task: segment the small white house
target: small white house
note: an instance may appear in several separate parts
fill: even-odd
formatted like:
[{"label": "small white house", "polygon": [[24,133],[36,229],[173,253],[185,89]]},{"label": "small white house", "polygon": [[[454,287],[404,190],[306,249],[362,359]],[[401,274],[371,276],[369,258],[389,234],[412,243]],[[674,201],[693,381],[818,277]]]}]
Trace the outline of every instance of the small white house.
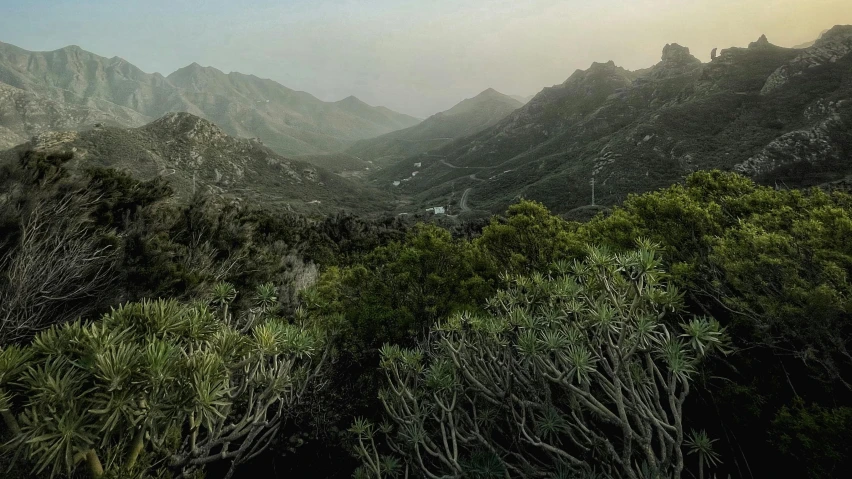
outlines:
[{"label": "small white house", "polygon": [[426,210],[427,212],[431,212],[437,215],[441,215],[446,214],[445,207],[439,206],[435,206],[437,207],[433,207]]},{"label": "small white house", "polygon": [[394,181],[393,183],[393,187],[394,185],[395,187],[400,185],[401,182],[399,181]]},{"label": "small white house", "polygon": [[416,162],[418,163],[414,163],[414,166],[419,168],[420,166],[421,168],[422,162]]}]

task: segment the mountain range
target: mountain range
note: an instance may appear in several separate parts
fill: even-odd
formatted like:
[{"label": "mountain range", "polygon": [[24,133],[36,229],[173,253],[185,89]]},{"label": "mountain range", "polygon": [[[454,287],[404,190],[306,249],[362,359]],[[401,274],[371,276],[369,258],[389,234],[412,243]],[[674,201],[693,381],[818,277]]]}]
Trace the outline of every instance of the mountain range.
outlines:
[{"label": "mountain range", "polygon": [[169,75],[147,74],[120,58],[104,59],[75,47],[38,54],[0,43],[0,147],[23,144],[3,155],[12,159],[24,148],[75,151],[74,167],[111,166],[147,178],[166,175],[182,196],[199,188],[221,195],[316,212],[335,210],[414,212],[442,204],[453,212],[480,215],[501,211],[519,198],[537,199],[555,211],[578,218],[622,201],[627,195],[669,186],[695,170],[715,168],[738,171],[761,182],[786,187],[849,183],[852,178],[852,26],[835,26],[803,49],[773,46],[764,35],[746,48],[727,48],[709,63],[701,63],[685,46],[666,44],[658,65],[631,72],[609,61],[578,70],[562,83],[542,90],[526,103],[489,89],[421,122],[383,108],[368,106],[353,96],[332,104],[253,76],[219,71],[193,64]]},{"label": "mountain range", "polygon": [[226,74],[212,67],[203,67],[195,63],[164,76],[158,73],[148,74],[120,57],[105,58],[72,46],[49,52],[33,52],[0,42],[0,148],[12,146],[36,134],[57,129],[85,130],[99,123],[110,126],[139,127],[171,112],[187,112],[212,121],[232,136],[258,138],[278,153],[288,155],[326,153],[340,150],[360,139],[369,138],[418,124],[418,119],[383,108],[370,106],[354,97],[335,102],[324,102],[304,92],[291,90],[273,81],[234,72]]},{"label": "mountain range", "polygon": [[373,138],[359,141],[342,152],[332,155],[305,157],[306,160],[345,174],[358,176],[364,172],[379,170],[400,160],[420,155],[448,144],[455,140],[475,134],[494,125],[523,104],[517,100],[490,88],[473,97],[463,100],[448,110],[435,114],[417,125],[389,133]]},{"label": "mountain range", "polygon": [[0,161],[15,161],[25,150],[74,152],[73,158],[67,165],[72,171],[95,167],[107,167],[121,170],[145,181],[158,176],[166,178],[175,191],[178,200],[188,200],[197,190],[236,201],[245,201],[279,210],[296,210],[309,213],[327,213],[340,210],[356,211],[362,213],[386,209],[391,198],[386,194],[308,163],[283,157],[254,139],[234,138],[214,124],[189,113],[169,113],[158,120],[137,128],[126,128],[102,126],[82,131],[47,132],[35,136],[28,142],[0,153]]},{"label": "mountain range", "polygon": [[522,197],[538,200],[561,213],[592,206],[617,204],[629,194],[667,186],[698,169],[718,168],[739,171],[766,183],[805,187],[841,178],[852,171],[852,26],[836,26],[805,50],[774,46],[763,36],[745,48],[728,48],[710,63],[703,63],[678,44],[665,45],[660,63],[646,70],[630,72],[610,62],[593,64],[588,70],[575,72],[564,83],[543,90],[525,105],[485,130],[371,174],[369,179],[382,187],[394,186],[399,197],[408,199],[412,210],[443,204],[456,209],[496,212]]}]

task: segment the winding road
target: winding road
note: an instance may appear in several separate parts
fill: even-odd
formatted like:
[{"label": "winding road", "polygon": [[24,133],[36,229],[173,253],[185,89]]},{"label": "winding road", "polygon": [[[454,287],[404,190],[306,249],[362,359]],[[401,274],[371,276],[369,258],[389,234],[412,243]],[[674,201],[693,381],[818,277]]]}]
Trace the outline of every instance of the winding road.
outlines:
[{"label": "winding road", "polygon": [[473,188],[467,188],[463,193],[459,203],[460,208],[462,212],[470,211],[470,209],[467,205],[467,202],[469,194],[472,189]]}]

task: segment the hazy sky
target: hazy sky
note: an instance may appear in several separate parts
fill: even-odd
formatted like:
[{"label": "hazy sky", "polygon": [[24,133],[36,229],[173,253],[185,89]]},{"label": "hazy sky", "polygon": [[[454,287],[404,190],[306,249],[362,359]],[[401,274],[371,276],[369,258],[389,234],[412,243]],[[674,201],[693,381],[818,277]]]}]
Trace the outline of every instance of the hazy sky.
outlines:
[{"label": "hazy sky", "polygon": [[696,56],[706,62],[713,47],[745,46],[765,33],[773,44],[791,46],[811,40],[833,24],[852,24],[852,0],[276,0],[0,0],[0,40],[31,50],[51,50],[72,44],[107,57],[120,56],[146,71],[167,74],[194,61],[226,72],[239,71],[273,79],[293,89],[306,91],[324,100],[337,100],[352,94],[367,102],[425,118],[489,87],[507,94],[528,95],[565,80],[575,69],[610,60],[628,69],[644,68],[658,62],[664,44],[676,42],[689,47]]}]

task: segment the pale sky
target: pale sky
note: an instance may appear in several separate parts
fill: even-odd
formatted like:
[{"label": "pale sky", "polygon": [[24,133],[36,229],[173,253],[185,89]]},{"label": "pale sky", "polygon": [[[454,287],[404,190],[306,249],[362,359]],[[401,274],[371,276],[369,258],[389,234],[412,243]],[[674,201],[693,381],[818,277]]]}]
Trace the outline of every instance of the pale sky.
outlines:
[{"label": "pale sky", "polygon": [[746,46],[764,33],[774,45],[792,46],[815,39],[820,32],[837,24],[852,24],[852,0],[226,0],[0,0],[0,40],[30,50],[51,50],[72,44],[106,57],[119,56],[148,72],[169,73],[192,62],[273,79],[292,89],[307,91],[323,100],[334,101],[353,94],[371,105],[381,105],[423,118],[491,87],[509,95],[529,95],[565,80],[576,69],[611,60],[628,69],[645,68],[658,62],[665,43],[686,45],[701,61],[708,61],[712,47]]}]

